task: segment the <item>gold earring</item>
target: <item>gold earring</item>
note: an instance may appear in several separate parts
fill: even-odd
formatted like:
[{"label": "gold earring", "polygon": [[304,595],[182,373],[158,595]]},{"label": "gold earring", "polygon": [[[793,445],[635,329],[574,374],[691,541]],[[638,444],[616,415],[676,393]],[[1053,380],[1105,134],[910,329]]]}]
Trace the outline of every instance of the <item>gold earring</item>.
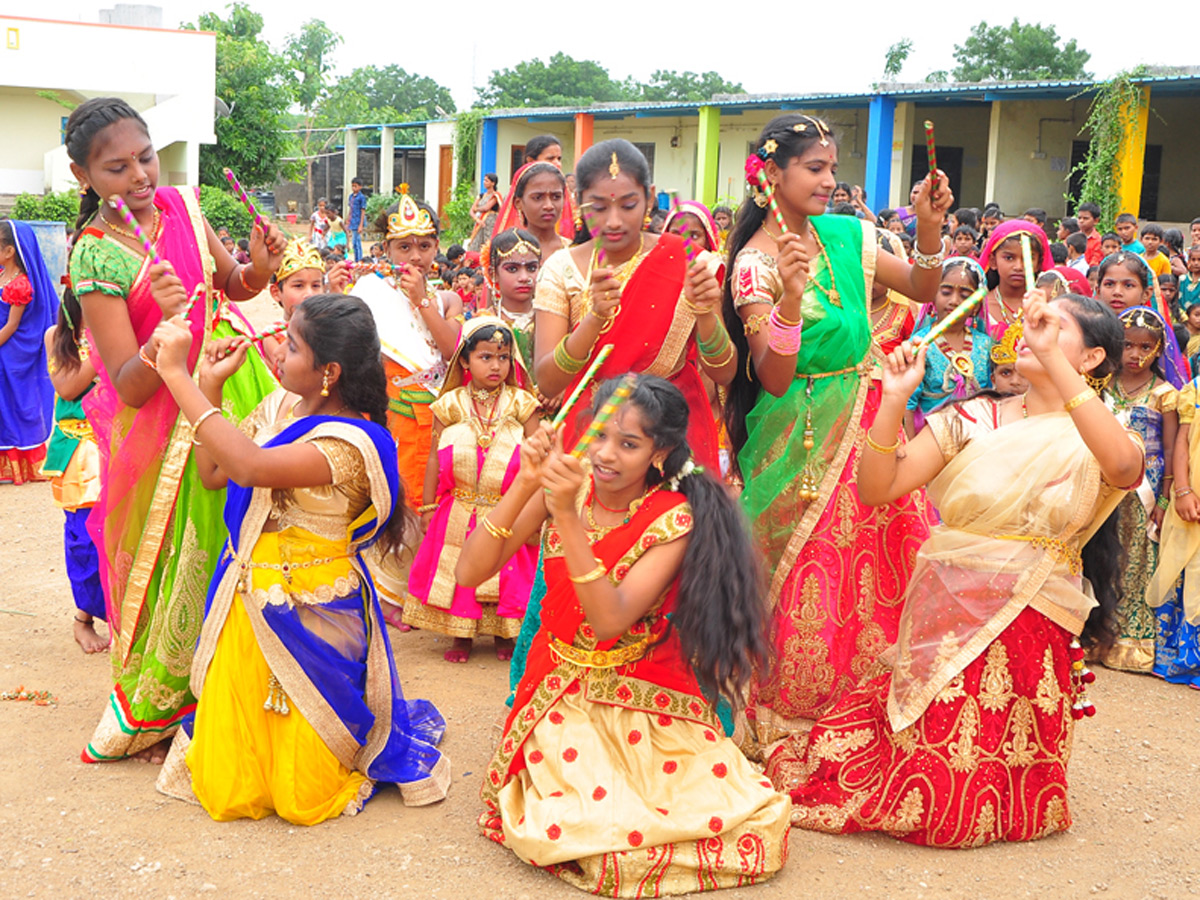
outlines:
[{"label": "gold earring", "polygon": [[327,368],[324,373],[322,387],[320,393],[321,397],[327,397],[330,395],[329,388],[329,372]]},{"label": "gold earring", "polygon": [[659,472],[660,479],[665,477],[664,466],[664,461],[656,461],[652,463],[653,467]]},{"label": "gold earring", "polygon": [[582,231],[583,226],[583,222],[581,214],[578,210],[576,210],[573,218],[573,222],[576,232]]},{"label": "gold earring", "polygon": [[647,212],[644,217],[644,226],[647,227],[649,226],[652,220],[651,213]]}]

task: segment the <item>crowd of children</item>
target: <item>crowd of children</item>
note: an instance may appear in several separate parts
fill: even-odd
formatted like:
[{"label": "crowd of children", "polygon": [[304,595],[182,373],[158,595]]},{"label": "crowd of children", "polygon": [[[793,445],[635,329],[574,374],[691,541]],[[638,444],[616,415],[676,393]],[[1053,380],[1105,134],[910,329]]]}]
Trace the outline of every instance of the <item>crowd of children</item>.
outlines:
[{"label": "crowd of children", "polygon": [[[66,149],[85,195],[61,300],[27,227],[0,220],[0,480],[52,479],[75,601],[74,637],[87,653],[112,650],[116,682],[84,761],[136,757],[163,764],[157,786],[222,820],[274,814],[305,825],[360,810],[381,782],[398,784],[408,804],[436,803],[450,789],[449,763],[437,748],[447,725],[432,702],[404,698],[388,631],[430,630],[453,638],[445,661],[463,663],[483,635],[512,667],[512,709],[483,781],[480,834],[592,893],[678,893],[764,881],[785,863],[789,825],[838,833],[877,829],[913,843],[957,847],[1046,836],[1070,826],[1065,780],[1073,720],[1092,713],[1085,659],[1200,689],[1200,441],[1193,426],[1200,399],[1200,218],[1186,252],[1182,232],[1120,214],[1107,234],[1092,203],[1052,226],[1044,210],[957,209],[943,172],[914,184],[908,206],[873,214],[861,189],[836,180],[837,140],[822,119],[789,113],[766,125],[749,160],[750,198],[736,212],[689,201],[656,211],[646,159],[622,139],[592,146],[565,177],[556,138],[537,138],[506,197],[492,177],[478,216],[479,250],[440,246],[437,213],[405,192],[380,217],[367,265],[346,260],[336,211],[324,204],[309,236],[288,240],[274,224],[237,242],[206,224],[194,192],[158,186],[158,159],[140,115],[118,99],[85,101],[67,121]],[[269,289],[287,326],[257,334],[236,305]],[[142,244],[99,199],[122,195],[163,260],[148,266]]]}]

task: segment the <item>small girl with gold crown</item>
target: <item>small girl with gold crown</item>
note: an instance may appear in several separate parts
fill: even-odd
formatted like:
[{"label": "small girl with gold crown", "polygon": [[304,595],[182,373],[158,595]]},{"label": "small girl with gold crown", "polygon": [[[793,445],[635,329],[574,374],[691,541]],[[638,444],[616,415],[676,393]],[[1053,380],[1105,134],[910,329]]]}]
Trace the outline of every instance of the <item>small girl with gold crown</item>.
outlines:
[{"label": "small girl with gold crown", "polygon": [[467,662],[476,635],[493,634],[499,660],[511,659],[514,638],[520,630],[535,573],[537,550],[532,546],[523,546],[499,572],[476,589],[457,585],[454,572],[465,541],[478,523],[491,530],[484,513],[496,505],[519,471],[521,441],[538,427],[538,402],[532,393],[519,387],[518,375],[525,374],[512,329],[495,316],[481,315],[466,322],[459,347],[451,359],[445,383],[431,410],[434,417],[432,446],[424,484],[424,504],[420,508],[426,532],[411,569],[403,618],[406,624],[452,636],[455,643],[443,656],[449,662]]}]

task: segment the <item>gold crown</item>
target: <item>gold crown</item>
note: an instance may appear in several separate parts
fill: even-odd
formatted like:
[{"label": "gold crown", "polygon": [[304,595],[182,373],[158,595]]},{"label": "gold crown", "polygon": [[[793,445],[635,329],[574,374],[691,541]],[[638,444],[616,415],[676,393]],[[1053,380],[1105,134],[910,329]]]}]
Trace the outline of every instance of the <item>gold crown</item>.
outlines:
[{"label": "gold crown", "polygon": [[389,216],[386,240],[417,236],[432,235],[437,233],[429,212],[421,208],[407,192],[407,184],[402,184],[398,211]]},{"label": "gold crown", "polygon": [[1001,341],[993,346],[990,352],[991,361],[997,365],[1014,365],[1017,360],[1016,343],[1023,335],[1023,323],[1019,321],[1012,324],[1007,328]]},{"label": "gold crown", "polygon": [[281,283],[295,273],[304,269],[315,269],[325,273],[325,265],[317,248],[308,243],[307,239],[297,238],[288,242],[282,257],[280,265],[275,275],[276,283]]}]

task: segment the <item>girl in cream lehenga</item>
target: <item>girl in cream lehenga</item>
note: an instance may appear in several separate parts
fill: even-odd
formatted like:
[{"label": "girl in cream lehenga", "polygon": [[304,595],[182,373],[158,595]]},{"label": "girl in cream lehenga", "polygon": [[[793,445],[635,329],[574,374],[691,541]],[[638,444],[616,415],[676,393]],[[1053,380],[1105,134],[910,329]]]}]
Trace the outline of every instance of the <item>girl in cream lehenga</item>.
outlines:
[{"label": "girl in cream lehenga", "polygon": [[[1085,379],[1101,379],[1121,365],[1124,331],[1113,313],[1091,299],[1069,294],[1050,302],[1036,289],[1024,301],[1024,340],[1016,366],[1031,385],[1027,394],[1001,399],[986,394],[936,411],[904,450],[896,436],[905,401],[924,375],[924,356],[906,342],[886,360],[882,400],[859,468],[858,489],[863,500],[880,506],[925,484],[942,520],[921,548],[908,591],[896,646],[886,658],[891,670],[861,682],[813,726],[792,792],[794,825],[836,833],[879,830],[912,843],[958,848],[1044,837],[1071,827],[1066,772],[1075,720],[1094,710],[1082,691],[1089,678],[1079,637],[1110,640],[1120,550],[1114,526],[1103,524],[1125,493],[1140,482],[1145,462],[1139,437],[1123,428]],[[1100,602],[1083,592],[1086,575]]]},{"label": "girl in cream lehenga", "polygon": [[198,705],[175,741],[158,783],[163,793],[200,802],[214,819],[261,818],[273,812],[291,823],[311,825],[341,814],[355,814],[373,793],[377,781],[398,783],[407,805],[424,805],[444,798],[450,782],[449,763],[436,749],[446,725],[432,703],[403,699],[380,606],[360,551],[378,541],[386,555],[401,541],[408,517],[386,420],[386,393],[378,340],[369,311],[358,298],[322,294],[305,300],[292,315],[281,375],[284,388],[268,396],[239,429],[221,416],[222,387],[247,357],[247,342],[237,338],[213,344],[194,383],[184,363],[188,334],[179,317],[159,325],[160,372],[194,430],[200,475],[208,489],[229,486],[225,515],[230,535],[208,592],[205,616],[191,674]]}]

